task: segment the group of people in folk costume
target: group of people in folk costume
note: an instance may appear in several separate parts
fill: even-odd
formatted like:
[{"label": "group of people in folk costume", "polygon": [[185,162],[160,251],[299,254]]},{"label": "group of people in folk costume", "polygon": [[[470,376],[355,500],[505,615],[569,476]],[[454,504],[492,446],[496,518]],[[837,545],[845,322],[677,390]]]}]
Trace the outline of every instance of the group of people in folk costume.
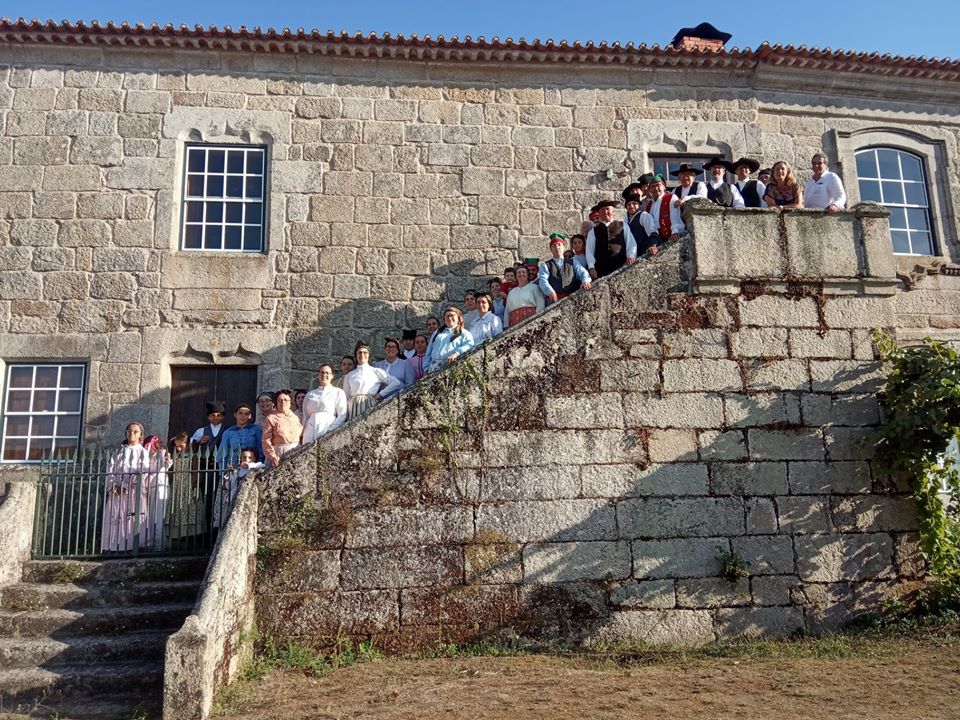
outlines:
[{"label": "group of people in folk costume", "polygon": [[[217,500],[205,499],[204,522],[215,528],[224,523],[223,511],[234,499],[241,478],[252,469],[278,465],[285,453],[315,440],[491,338],[520,323],[576,291],[642,257],[656,255],[660,246],[686,232],[680,208],[693,197],[731,208],[817,208],[832,213],[845,207],[846,197],[840,177],[828,170],[827,156],[818,152],[811,160],[812,177],[801,188],[789,163],[782,160],[761,171],[759,161],[744,157],[732,162],[716,157],[700,167],[684,163],[672,173],[678,184],[668,190],[665,177],[646,172],[621,191],[624,213],[618,218],[619,200],[606,199],[591,207],[588,219],[572,237],[560,232],[549,235],[549,259],[528,258],[505,268],[504,277],[489,280],[485,291],[468,290],[464,299],[465,311],[452,305],[445,308],[441,319],[429,316],[424,333],[404,329],[402,339],[387,338],[383,347],[384,359],[371,364],[371,345],[360,340],[351,356],[344,356],[339,363],[339,379],[332,363],[319,367],[316,388],[260,393],[255,408],[243,402],[234,409],[234,425],[226,427],[223,402],[207,403],[207,423],[188,437],[185,431],[172,438],[165,454],[158,436],[143,437],[144,426],[133,422],[127,427],[125,443],[109,462],[102,545],[104,551],[130,550],[135,518],[139,512],[141,544],[155,547],[178,532],[165,511],[169,490],[166,474],[177,456],[189,448],[208,451],[223,480],[217,483]],[[139,477],[139,511],[133,479]]]}]

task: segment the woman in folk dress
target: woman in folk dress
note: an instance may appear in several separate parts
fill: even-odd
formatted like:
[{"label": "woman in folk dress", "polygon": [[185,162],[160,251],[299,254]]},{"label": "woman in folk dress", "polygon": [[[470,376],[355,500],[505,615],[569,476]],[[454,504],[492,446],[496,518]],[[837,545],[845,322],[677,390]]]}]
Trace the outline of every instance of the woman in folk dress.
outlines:
[{"label": "woman in folk dress", "polygon": [[369,344],[361,341],[356,344],[355,355],[357,367],[344,378],[343,389],[346,395],[347,405],[347,421],[351,420],[375,405],[382,399],[384,395],[399,392],[402,388],[401,381],[382,369],[376,368],[369,364],[370,354]]},{"label": "woman in folk dress", "polygon": [[[133,422],[126,427],[124,443],[108,462],[105,487],[106,496],[104,505],[101,550],[105,552],[119,552],[132,550],[138,527],[143,532],[146,526],[150,482],[148,476],[151,471],[150,452],[142,445],[144,432],[141,423]],[[139,543],[145,547],[147,543]]]},{"label": "woman in folk dress", "polygon": [[504,329],[514,326],[539,312],[543,312],[545,305],[545,298],[539,287],[534,283],[528,281],[528,270],[526,266],[520,264],[516,269],[517,286],[510,291],[506,301],[505,314],[503,325]]}]

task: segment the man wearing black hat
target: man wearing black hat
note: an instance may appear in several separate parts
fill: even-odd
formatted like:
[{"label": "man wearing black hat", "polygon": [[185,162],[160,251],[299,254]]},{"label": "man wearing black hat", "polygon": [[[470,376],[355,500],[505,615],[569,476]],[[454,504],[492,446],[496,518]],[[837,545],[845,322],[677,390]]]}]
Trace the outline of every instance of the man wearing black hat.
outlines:
[{"label": "man wearing black hat", "polygon": [[622,267],[627,259],[622,222],[614,219],[615,209],[619,203],[614,200],[605,200],[593,207],[597,211],[599,220],[587,234],[586,245],[587,270],[592,279],[605,276]]},{"label": "man wearing black hat", "polygon": [[402,357],[408,359],[416,355],[415,342],[416,334],[416,330],[409,330],[405,329],[402,333]]},{"label": "man wearing black hat", "polygon": [[705,164],[704,168],[710,172],[711,176],[710,180],[707,184],[707,197],[712,202],[723,207],[742,208],[746,205],[737,187],[725,181],[726,172],[732,172],[732,167],[729,162],[721,158],[714,158]]},{"label": "man wearing black hat", "polygon": [[749,180],[750,175],[758,170],[760,166],[759,161],[744,157],[732,163],[733,171],[737,178],[735,185],[743,199],[745,207],[751,207],[755,208],[766,207],[762,199],[765,192],[765,184],[758,180]]},{"label": "man wearing black hat", "polygon": [[207,425],[196,430],[190,439],[190,443],[194,450],[201,450],[205,453],[216,453],[222,440],[224,428],[223,422],[225,414],[225,404],[221,401],[216,400],[206,403],[206,409]]},{"label": "man wearing black hat", "polygon": [[679,178],[679,185],[671,190],[681,206],[688,197],[700,197],[707,198],[707,187],[705,183],[695,179],[704,169],[683,163],[678,169],[671,174]]},{"label": "man wearing black hat", "polygon": [[641,202],[641,210],[649,213],[653,202],[652,198],[651,198],[650,185],[653,181],[655,176],[651,173],[644,173],[639,177],[637,182],[641,187],[643,198]]}]

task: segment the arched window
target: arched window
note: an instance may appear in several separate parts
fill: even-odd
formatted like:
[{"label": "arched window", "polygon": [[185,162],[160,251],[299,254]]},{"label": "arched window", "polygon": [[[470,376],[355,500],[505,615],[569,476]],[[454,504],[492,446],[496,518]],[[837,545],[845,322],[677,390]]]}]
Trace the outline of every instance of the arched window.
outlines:
[{"label": "arched window", "polygon": [[856,151],[856,161],[860,200],[882,203],[890,212],[891,236],[894,254],[935,255],[927,182],[921,158],[905,151],[887,147],[875,147]]}]

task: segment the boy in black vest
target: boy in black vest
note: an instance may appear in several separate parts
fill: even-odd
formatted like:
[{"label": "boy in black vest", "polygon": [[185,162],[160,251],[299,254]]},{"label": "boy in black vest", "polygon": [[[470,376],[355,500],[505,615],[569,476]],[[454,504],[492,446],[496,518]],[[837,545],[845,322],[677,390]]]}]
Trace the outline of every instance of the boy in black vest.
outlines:
[{"label": "boy in black vest", "polygon": [[761,208],[766,206],[762,199],[766,188],[764,183],[758,180],[749,180],[750,175],[758,170],[760,166],[758,161],[743,157],[732,163],[733,171],[737,178],[736,185],[743,199],[745,207]]},{"label": "boy in black vest", "polygon": [[619,204],[616,200],[607,200],[599,203],[592,209],[590,213],[597,212],[599,221],[588,232],[586,242],[587,269],[592,279],[605,276],[622,267],[626,261],[626,251],[623,233],[623,222],[614,219],[615,209]]},{"label": "boy in black vest", "polygon": [[552,304],[581,288],[590,289],[591,285],[591,278],[585,269],[571,258],[566,258],[564,254],[567,237],[564,233],[554,233],[549,236],[549,247],[551,254],[551,259],[540,263],[538,271],[538,284],[545,297],[547,306]]}]

